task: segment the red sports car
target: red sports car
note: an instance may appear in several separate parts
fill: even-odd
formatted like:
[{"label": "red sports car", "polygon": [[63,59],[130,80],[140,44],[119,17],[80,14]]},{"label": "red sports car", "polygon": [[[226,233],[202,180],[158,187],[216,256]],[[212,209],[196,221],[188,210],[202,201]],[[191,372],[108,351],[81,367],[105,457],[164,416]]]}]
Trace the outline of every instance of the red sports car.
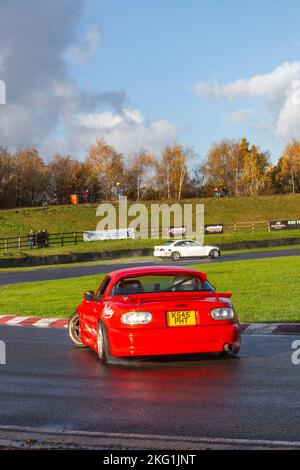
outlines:
[{"label": "red sports car", "polygon": [[217,352],[229,357],[238,353],[240,346],[240,327],[230,298],[232,294],[216,292],[213,286],[209,283],[205,274],[190,268],[161,266],[162,267],[142,267],[118,270],[106,275],[96,293],[89,291],[84,294],[83,301],[69,318],[69,335],[74,344],[79,347],[88,346],[97,352],[101,361],[105,362],[117,357],[129,357],[184,354]]}]

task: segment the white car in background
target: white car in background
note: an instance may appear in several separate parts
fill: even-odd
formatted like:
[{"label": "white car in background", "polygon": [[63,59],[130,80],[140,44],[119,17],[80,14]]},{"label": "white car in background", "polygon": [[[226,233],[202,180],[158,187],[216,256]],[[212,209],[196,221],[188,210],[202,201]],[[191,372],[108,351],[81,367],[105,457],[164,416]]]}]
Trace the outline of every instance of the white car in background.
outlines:
[{"label": "white car in background", "polygon": [[168,241],[161,245],[154,247],[153,255],[160,258],[164,259],[168,258],[174,260],[172,261],[177,261],[181,258],[204,257],[210,257],[216,260],[220,255],[220,249],[216,246],[210,246],[202,245],[196,241],[192,240],[171,240],[173,241]]}]

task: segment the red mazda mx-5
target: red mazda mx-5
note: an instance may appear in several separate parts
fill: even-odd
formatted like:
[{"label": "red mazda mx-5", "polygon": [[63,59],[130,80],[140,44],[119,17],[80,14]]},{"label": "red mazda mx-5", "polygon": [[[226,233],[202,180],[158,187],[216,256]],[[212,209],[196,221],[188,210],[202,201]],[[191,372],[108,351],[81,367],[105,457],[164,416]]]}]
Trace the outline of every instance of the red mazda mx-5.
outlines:
[{"label": "red mazda mx-5", "polygon": [[117,357],[130,357],[214,352],[230,357],[240,350],[240,327],[230,297],[230,293],[216,292],[213,286],[209,283],[205,274],[190,268],[162,266],[164,267],[142,267],[118,270],[106,275],[96,293],[89,291],[84,294],[83,301],[69,318],[69,335],[74,344],[79,347],[89,346],[97,352],[101,361],[105,362]]}]

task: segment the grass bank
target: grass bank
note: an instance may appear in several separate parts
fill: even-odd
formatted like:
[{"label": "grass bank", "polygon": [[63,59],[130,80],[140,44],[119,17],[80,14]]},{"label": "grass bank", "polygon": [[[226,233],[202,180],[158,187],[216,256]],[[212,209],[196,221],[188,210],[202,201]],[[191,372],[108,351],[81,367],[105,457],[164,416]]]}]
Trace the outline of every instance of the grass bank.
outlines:
[{"label": "grass bank", "polygon": [[[25,236],[32,227],[36,230],[44,227],[51,233],[81,232],[87,230],[95,230],[99,219],[96,215],[97,205],[82,205],[76,206],[67,205],[63,206],[56,206],[7,210],[0,210],[0,238]],[[282,219],[300,219],[300,194],[290,195],[255,197],[229,198],[219,199],[213,198],[186,200],[180,201],[180,204],[204,204],[205,214],[205,223],[218,223],[229,224],[241,222],[255,222]],[[81,243],[77,245],[53,246],[46,249],[30,250],[25,249],[9,251],[0,251],[0,258],[8,259],[13,258],[25,258],[29,256],[42,256],[99,251],[103,252],[137,248],[152,248],[159,241],[147,239],[145,240],[121,240]],[[234,232],[232,227],[226,227],[223,235],[209,235],[205,237],[205,244],[216,244],[255,240],[261,240],[300,237],[300,230],[293,230],[268,233],[267,224],[256,226],[253,233],[251,227],[244,228]],[[145,202],[146,207],[150,208],[151,203],[162,203],[162,201]],[[164,201],[171,204],[179,201]]]},{"label": "grass bank", "polygon": [[[46,227],[49,233],[75,232],[76,231],[95,230],[99,219],[96,215],[97,204],[95,205],[82,205],[74,206],[70,205],[6,210],[0,210],[0,237],[13,237],[26,235],[32,227],[36,230]],[[216,199],[212,198],[185,200],[179,202],[180,204],[204,204],[206,223],[225,223],[265,221],[281,219],[292,219],[300,217],[300,194],[295,195],[286,195],[255,197],[227,198]],[[151,203],[159,204],[163,201],[148,201],[144,203],[149,210]],[[164,201],[169,204],[178,203],[177,201]]]}]

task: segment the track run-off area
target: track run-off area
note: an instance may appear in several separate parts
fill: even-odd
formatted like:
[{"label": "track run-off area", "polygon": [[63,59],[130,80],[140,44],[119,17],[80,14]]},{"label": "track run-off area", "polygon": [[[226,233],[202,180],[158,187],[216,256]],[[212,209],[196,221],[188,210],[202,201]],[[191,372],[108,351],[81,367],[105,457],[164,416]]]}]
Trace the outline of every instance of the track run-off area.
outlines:
[{"label": "track run-off area", "polygon": [[284,257],[300,256],[300,248],[292,248],[290,249],[282,249],[248,252],[225,254],[216,260],[212,259],[190,259],[180,260],[175,263],[171,261],[154,260],[125,262],[120,261],[108,263],[86,264],[73,266],[55,267],[39,269],[4,271],[0,273],[0,286],[29,282],[33,282],[73,278],[98,274],[102,274],[123,268],[132,267],[137,265],[142,266],[160,265],[168,263],[175,265],[191,265],[200,263],[204,265],[208,264],[221,263],[236,261],[241,261],[265,259]]},{"label": "track run-off area", "polygon": [[[123,360],[116,364],[102,365],[94,352],[88,349],[76,349],[70,342],[65,328],[38,328],[31,326],[24,327],[0,324],[0,340],[6,345],[6,364],[0,364],[0,447],[28,448],[161,449],[300,449],[300,365],[295,364],[295,347],[300,347],[300,336],[295,334],[264,334],[272,331],[250,329],[251,334],[242,334],[242,347],[239,357],[227,360],[215,355],[192,355],[134,360]],[[135,265],[161,264],[161,261],[146,261],[49,268],[37,270],[4,272],[0,274],[0,285],[68,278],[108,272],[123,267]],[[201,260],[202,264],[300,255],[300,249],[278,250],[223,255],[219,260]],[[193,264],[192,259],[178,264]]]},{"label": "track run-off area", "polygon": [[157,358],[140,361],[132,360],[122,361],[118,364],[101,365],[95,353],[88,349],[80,350],[72,346],[64,329],[27,328],[0,326],[0,337],[7,345],[7,364],[0,366],[0,445],[27,446],[102,448],[146,449],[261,448],[300,448],[300,401],[299,397],[300,379],[300,366],[292,363],[293,344],[297,336],[244,335],[240,357],[230,360],[221,359],[217,356],[189,356]]}]

